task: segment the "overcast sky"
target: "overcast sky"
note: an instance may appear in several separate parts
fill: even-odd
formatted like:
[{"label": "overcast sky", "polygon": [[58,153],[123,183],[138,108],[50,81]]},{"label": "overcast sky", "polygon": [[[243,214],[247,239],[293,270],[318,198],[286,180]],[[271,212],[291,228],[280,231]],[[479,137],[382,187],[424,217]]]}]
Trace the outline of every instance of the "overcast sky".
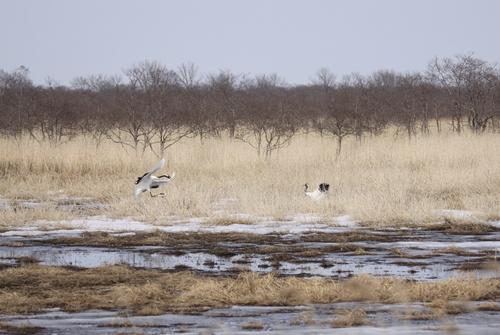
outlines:
[{"label": "overcast sky", "polygon": [[401,72],[425,71],[429,61],[436,56],[440,59],[473,52],[475,57],[493,63],[500,61],[500,0],[219,0],[157,0],[0,0],[0,69],[10,72],[22,65],[30,69],[30,78],[37,84],[43,84],[48,77],[68,87],[72,79],[92,75],[123,75],[122,69],[128,68],[141,61],[157,61],[175,71],[180,64],[194,63],[202,74],[216,73],[223,69],[237,74],[245,73],[251,76],[275,73],[292,85],[309,84],[319,67],[327,67],[340,79],[344,75],[356,72],[365,75],[385,69]]}]

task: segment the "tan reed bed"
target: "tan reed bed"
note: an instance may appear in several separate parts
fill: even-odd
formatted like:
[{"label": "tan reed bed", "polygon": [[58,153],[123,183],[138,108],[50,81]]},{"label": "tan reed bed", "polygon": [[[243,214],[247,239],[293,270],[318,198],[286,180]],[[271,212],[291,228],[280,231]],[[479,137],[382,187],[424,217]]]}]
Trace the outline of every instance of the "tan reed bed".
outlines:
[{"label": "tan reed bed", "polygon": [[[386,135],[365,138],[360,141],[350,138],[345,141],[341,157],[336,157],[336,145],[334,140],[310,133],[297,135],[290,146],[277,152],[268,160],[257,157],[256,151],[247,144],[226,138],[206,140],[203,144],[197,139],[185,139],[166,150],[167,165],[159,172],[169,174],[176,171],[175,181],[162,189],[166,197],[151,198],[146,192],[138,198],[133,197],[134,180],[156,164],[159,158],[148,150],[144,155],[110,142],[103,142],[97,149],[92,142],[81,137],[56,147],[25,142],[18,144],[5,139],[0,139],[0,195],[1,199],[28,200],[53,203],[62,194],[83,202],[91,200],[111,205],[106,208],[86,214],[103,214],[113,217],[134,217],[161,225],[169,224],[172,215],[187,219],[195,217],[205,217],[214,222],[226,222],[230,214],[247,214],[251,221],[258,217],[269,217],[284,221],[299,213],[314,213],[326,219],[347,214],[353,219],[375,226],[397,225],[415,222],[424,223],[442,221],[448,214],[442,210],[469,211],[475,213],[465,222],[500,218],[500,145],[500,134],[485,134],[478,136],[466,133],[459,135],[444,133],[411,139],[394,138],[390,129]],[[0,212],[0,226],[15,222],[19,224],[38,219],[57,220],[73,216],[67,212],[61,213],[51,205],[26,213],[18,205],[14,216],[12,202],[8,202],[10,210]],[[310,201],[303,195],[303,186],[307,181],[315,187],[322,182],[328,182],[331,186],[329,199],[319,202]]]},{"label": "tan reed bed", "polygon": [[0,270],[0,282],[2,286],[0,292],[0,314],[22,314],[40,312],[46,308],[60,308],[65,311],[81,311],[95,309],[127,309],[137,315],[151,315],[169,312],[181,313],[209,308],[225,308],[236,305],[277,306],[292,306],[355,301],[386,304],[424,302],[439,315],[448,314],[450,307],[458,308],[457,302],[465,312],[470,309],[465,302],[472,301],[485,301],[481,308],[492,310],[498,309],[498,303],[492,303],[500,297],[500,280],[456,278],[435,282],[413,282],[402,279],[386,278],[379,278],[363,275],[344,281],[338,281],[326,278],[313,278],[309,279],[293,277],[279,278],[273,274],[260,275],[250,272],[243,272],[236,277],[209,277],[196,275],[188,272],[172,273],[163,273],[156,270],[140,270],[121,265],[107,266],[77,271],[56,267],[33,265],[25,265],[18,268]]}]

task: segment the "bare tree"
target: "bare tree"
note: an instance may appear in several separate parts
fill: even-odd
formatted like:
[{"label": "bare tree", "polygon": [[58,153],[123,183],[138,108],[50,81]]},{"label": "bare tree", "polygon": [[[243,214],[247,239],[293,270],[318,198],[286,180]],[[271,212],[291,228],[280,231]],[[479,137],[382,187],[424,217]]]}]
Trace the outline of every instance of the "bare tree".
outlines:
[{"label": "bare tree", "polygon": [[297,129],[315,129],[322,135],[335,137],[339,156],[345,139],[352,135],[359,141],[382,133],[388,124],[396,124],[403,135],[411,138],[420,133],[427,134],[434,118],[439,132],[442,120],[451,120],[454,131],[461,132],[465,129],[478,133],[500,126],[500,72],[496,66],[467,54],[439,60],[435,58],[430,62],[426,73],[399,74],[389,70],[377,71],[368,77],[354,73],[345,77],[338,84],[334,74],[326,67],[319,68],[310,84],[292,87],[276,74],[258,75],[251,79],[245,74],[234,74],[226,69],[203,77],[193,63],[181,64],[174,73],[158,62],[143,61],[123,70],[125,83],[117,76],[96,75],[74,78],[70,89],[49,78],[44,86],[34,86],[29,77],[29,69],[21,67],[11,72],[0,71],[0,134],[15,140],[26,138],[36,141],[48,141],[53,145],[59,145],[79,134],[90,136],[97,146],[106,138],[142,154],[149,149],[161,157],[167,148],[187,136],[198,136],[202,142],[209,137],[220,137],[226,130],[229,135],[254,147],[259,156],[268,157],[289,145]]},{"label": "bare tree", "polygon": [[124,113],[117,123],[116,129],[109,131],[109,137],[114,141],[123,145],[132,147],[136,150],[142,147],[142,154],[148,147],[159,156],[163,156],[166,149],[183,138],[191,134],[191,130],[184,124],[183,116],[179,113],[179,79],[176,73],[168,69],[160,63],[145,61],[123,70],[124,74],[128,77],[129,83],[122,92],[121,103]]},{"label": "bare tree", "polygon": [[92,75],[87,77],[78,77],[72,80],[71,84],[74,90],[79,93],[78,98],[81,118],[80,129],[85,136],[89,135],[97,147],[106,139],[111,131],[118,113],[117,97],[121,88],[122,77],[118,76]]},{"label": "bare tree", "polygon": [[336,75],[330,71],[330,69],[326,67],[321,67],[320,69],[316,71],[316,77],[311,80],[312,84],[315,85],[322,87],[322,89],[325,95],[328,95],[330,91],[334,88],[335,85]]},{"label": "bare tree", "polygon": [[212,86],[203,84],[198,68],[192,63],[187,64],[182,64],[178,68],[179,82],[182,88],[181,93],[180,108],[183,115],[187,116],[189,126],[195,136],[199,136],[202,145],[205,139],[209,137],[220,136],[220,122],[219,103],[210,103],[213,101],[212,96]]},{"label": "bare tree", "polygon": [[2,112],[0,114],[0,133],[18,141],[23,140],[23,134],[27,131],[31,133],[33,130],[33,125],[30,121],[29,116],[34,108],[32,96],[34,89],[33,83],[29,78],[29,69],[23,66],[9,73],[0,69],[0,108]]},{"label": "bare tree", "polygon": [[248,144],[257,150],[257,154],[260,156],[264,155],[266,159],[270,158],[272,153],[289,145],[297,130],[296,118],[297,110],[297,105],[292,94],[287,90],[285,81],[274,74],[269,76],[263,75],[257,76],[254,86],[249,91],[248,103],[245,115],[244,124],[236,135],[235,138]]},{"label": "bare tree", "polygon": [[343,141],[346,137],[356,135],[357,131],[357,122],[359,97],[355,94],[352,87],[343,83],[337,89],[330,94],[330,101],[328,108],[325,112],[322,126],[324,133],[335,138],[337,142],[337,157],[339,157],[341,153]]},{"label": "bare tree", "polygon": [[[74,92],[70,91],[67,87],[61,86],[58,82],[51,78],[47,78],[45,82],[46,87],[37,89],[34,93],[33,97],[36,101],[36,105],[32,112],[32,116],[36,125],[36,132],[41,134],[41,141],[47,140],[51,146],[55,146],[73,139],[77,134],[77,130],[80,117],[77,112],[77,106]],[[32,136],[38,136],[34,131]]]},{"label": "bare tree", "polygon": [[428,64],[428,72],[430,77],[444,89],[453,105],[453,129],[461,133],[465,116],[467,116],[468,125],[475,133],[482,132],[486,129],[487,123],[500,112],[492,107],[494,103],[491,99],[499,78],[499,72],[495,69],[496,65],[473,57],[472,53],[464,55],[455,55],[456,60],[445,58],[440,61],[436,57]]},{"label": "bare tree", "polygon": [[[381,119],[381,111],[380,104],[383,104],[383,98],[384,94],[380,91],[376,92],[371,92],[368,78],[362,76],[358,73],[353,73],[343,77],[342,83],[339,88],[345,92],[344,94],[350,96],[350,100],[354,101],[352,118],[354,123],[354,134],[357,140],[361,140],[366,132],[370,132],[372,134],[379,134],[385,125],[382,124]],[[378,100],[378,104],[373,100],[374,95]]]},{"label": "bare tree", "polygon": [[386,128],[393,102],[392,99],[392,92],[394,89],[393,74],[386,71],[379,71],[370,76],[363,76],[358,73],[354,73],[344,76],[342,80],[341,88],[345,90],[348,88],[351,96],[350,100],[355,101],[354,109],[355,115],[353,115],[355,126],[355,136],[358,141],[364,138],[365,134],[367,133],[373,136],[379,135]]},{"label": "bare tree", "polygon": [[404,129],[405,132],[409,139],[416,135],[417,130],[416,127],[417,126],[418,102],[416,87],[418,86],[420,78],[419,76],[408,73],[406,74],[399,74],[396,79],[398,88],[396,95],[395,93],[396,110],[394,123],[400,128]]},{"label": "bare tree", "polygon": [[218,72],[218,74],[212,74],[208,75],[208,83],[211,96],[209,108],[210,108],[209,113],[215,118],[216,118],[220,128],[229,130],[230,138],[234,138],[238,124],[242,120],[243,100],[242,101],[243,95],[251,82],[248,78],[246,74],[242,74],[236,75],[227,70]]},{"label": "bare tree", "polygon": [[425,74],[421,73],[414,73],[413,75],[417,77],[417,85],[415,88],[415,96],[418,102],[418,108],[419,112],[417,116],[420,122],[420,130],[423,135],[428,135],[431,127],[430,123],[433,117],[438,131],[438,133],[441,129],[441,121],[439,91],[437,87],[433,84]]},{"label": "bare tree", "polygon": [[195,64],[190,62],[186,64],[184,63],[178,66],[178,76],[180,84],[185,88],[192,88],[200,85],[201,81],[198,67],[194,65]]},{"label": "bare tree", "polygon": [[[116,114],[111,116],[112,122],[111,126],[107,131],[107,138],[123,146],[132,148],[137,152],[144,135],[148,114],[142,109],[144,93],[141,89],[137,76],[134,75],[135,71],[131,69],[125,69],[124,72],[129,79],[129,83],[121,88],[117,93],[117,99],[118,109]],[[144,144],[142,147],[144,152],[146,147]]]}]

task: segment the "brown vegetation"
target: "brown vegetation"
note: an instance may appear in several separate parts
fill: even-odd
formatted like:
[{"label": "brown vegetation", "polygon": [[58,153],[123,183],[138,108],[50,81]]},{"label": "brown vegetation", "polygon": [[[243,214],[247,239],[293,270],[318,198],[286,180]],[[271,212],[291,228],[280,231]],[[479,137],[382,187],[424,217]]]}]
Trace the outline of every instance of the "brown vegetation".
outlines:
[{"label": "brown vegetation", "polygon": [[[227,277],[203,277],[188,272],[172,273],[164,273],[154,270],[140,270],[121,265],[102,267],[75,271],[68,269],[36,265],[26,265],[19,268],[3,269],[0,273],[0,298],[2,302],[0,309],[0,314],[21,314],[39,312],[45,308],[60,308],[66,311],[80,311],[92,309],[128,309],[138,315],[147,315],[175,312],[191,313],[206,308],[221,308],[235,305],[292,306],[313,303],[323,304],[347,301],[368,301],[385,303],[408,302],[429,302],[431,307],[443,314],[466,312],[452,301],[467,301],[494,300],[500,298],[500,284],[498,280],[491,279],[453,279],[436,282],[408,282],[403,279],[377,278],[363,275],[347,281],[337,281],[325,278],[302,279],[293,277],[279,278],[272,274],[261,275],[250,272],[245,272],[233,278]],[[336,325],[359,324],[364,317],[355,313],[347,313]],[[296,322],[309,322],[304,317]]]},{"label": "brown vegetation", "polygon": [[363,325],[367,323],[365,320],[368,314],[362,310],[359,309],[346,311],[342,315],[338,317],[333,320],[332,325],[335,328],[345,328],[355,326]]},{"label": "brown vegetation", "polygon": [[[394,142],[391,136],[380,136],[361,142],[346,140],[344,144],[344,156],[338,160],[330,142],[312,134],[297,137],[289,147],[280,152],[280,158],[267,161],[257,160],[243,144],[229,139],[208,140],[201,144],[195,139],[186,139],[168,150],[166,173],[178,172],[175,180],[164,189],[166,196],[162,198],[134,197],[132,192],[135,179],[157,163],[157,158],[152,155],[139,159],[114,144],[104,144],[97,150],[82,137],[60,147],[23,143],[20,150],[17,144],[0,139],[0,172],[4,177],[0,181],[5,209],[0,212],[0,226],[24,226],[33,222],[48,229],[64,228],[64,221],[95,215],[117,218],[129,217],[161,226],[183,223],[193,217],[202,218],[207,225],[250,224],[268,218],[275,220],[277,225],[300,217],[301,213],[316,213],[318,224],[338,225],[334,217],[346,215],[369,228],[380,229],[388,227],[413,227],[420,224],[439,224],[430,228],[453,233],[459,230],[464,234],[483,234],[495,229],[483,221],[500,217],[500,209],[497,190],[500,186],[500,157],[497,134],[485,134],[479,137],[463,134],[459,136],[435,134],[408,142],[401,140]],[[306,201],[303,194],[304,181],[313,182],[328,181],[331,185],[330,196],[321,202]],[[469,211],[468,216],[456,217],[453,211]]]},{"label": "brown vegetation", "polygon": [[90,76],[86,78],[75,78],[71,87],[58,86],[53,80],[45,86],[34,86],[29,77],[29,70],[23,66],[9,73],[0,69],[0,134],[18,140],[27,134],[34,143],[48,141],[53,145],[60,145],[80,135],[90,138],[97,147],[108,140],[141,153],[151,150],[161,157],[170,148],[186,137],[197,137],[202,141],[228,132],[231,139],[238,140],[257,151],[258,155],[267,157],[288,146],[300,130],[313,131],[335,139],[337,155],[341,153],[346,138],[355,137],[360,141],[365,135],[378,136],[390,125],[397,127],[396,136],[405,136],[411,139],[421,134],[427,135],[433,126],[440,133],[449,119],[452,132],[461,133],[467,128],[477,135],[498,127],[500,76],[496,65],[476,58],[471,53],[448,58],[430,60],[426,73],[399,73],[387,70],[378,71],[368,76],[353,74],[336,83],[334,74],[327,68],[320,69],[310,85],[293,87],[275,74],[251,77],[225,70],[202,77],[193,64],[181,65],[176,72],[155,61],[143,61],[122,70],[127,82],[119,76]]}]

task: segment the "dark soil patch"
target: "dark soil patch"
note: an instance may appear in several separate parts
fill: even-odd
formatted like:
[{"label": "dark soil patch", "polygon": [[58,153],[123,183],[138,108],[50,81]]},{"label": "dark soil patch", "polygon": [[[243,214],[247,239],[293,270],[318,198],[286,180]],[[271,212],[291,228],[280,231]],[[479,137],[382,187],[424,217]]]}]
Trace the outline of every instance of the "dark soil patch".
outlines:
[{"label": "dark soil patch", "polygon": [[455,268],[455,270],[464,271],[472,271],[483,270],[484,268],[484,263],[463,263]]},{"label": "dark soil patch", "polygon": [[232,251],[227,248],[217,248],[213,249],[209,249],[211,250],[207,251],[211,254],[221,257],[231,257],[237,255],[236,253]]},{"label": "dark soil patch", "polygon": [[395,264],[400,266],[417,267],[415,266],[424,267],[430,265],[430,263],[420,262],[414,262],[404,261],[400,261],[398,262],[392,262],[392,264]]},{"label": "dark soil patch", "polygon": [[390,258],[397,258],[418,259],[426,259],[434,257],[436,257],[436,254],[429,253],[427,254],[420,255],[412,254],[408,251],[397,248],[393,248],[385,257]]},{"label": "dark soil patch", "polygon": [[327,253],[339,253],[354,252],[361,249],[361,250],[365,250],[366,249],[358,245],[349,243],[341,243],[343,244],[338,244],[326,246],[320,249],[324,252]]},{"label": "dark soil patch", "polygon": [[25,335],[40,334],[41,331],[45,329],[46,328],[40,327],[35,327],[26,325],[20,326],[13,326],[6,324],[4,325],[0,323],[0,333],[2,333],[14,335]]},{"label": "dark soil patch", "polygon": [[245,244],[253,243],[257,244],[272,243],[279,239],[279,235],[267,235],[247,233],[172,233],[157,230],[148,232],[137,232],[132,234],[122,235],[118,235],[105,232],[84,232],[81,237],[62,237],[48,240],[47,242],[51,244],[57,244],[96,247],[120,247],[143,246],[159,246],[174,247],[180,245],[194,245],[214,243],[247,243]]},{"label": "dark soil patch", "polygon": [[445,223],[431,224],[421,227],[425,230],[443,231],[443,233],[457,235],[486,235],[499,230],[498,228],[489,224],[483,223],[471,223],[453,222],[446,218]]},{"label": "dark soil patch", "polygon": [[41,262],[37,259],[32,257],[19,257],[21,258],[17,258],[16,261],[17,263],[26,264],[37,264]]},{"label": "dark soil patch", "polygon": [[347,243],[363,241],[369,241],[386,242],[392,239],[389,236],[376,233],[369,232],[362,230],[354,230],[350,231],[335,233],[311,233],[305,234],[302,240],[306,242],[326,242],[347,244]]}]

